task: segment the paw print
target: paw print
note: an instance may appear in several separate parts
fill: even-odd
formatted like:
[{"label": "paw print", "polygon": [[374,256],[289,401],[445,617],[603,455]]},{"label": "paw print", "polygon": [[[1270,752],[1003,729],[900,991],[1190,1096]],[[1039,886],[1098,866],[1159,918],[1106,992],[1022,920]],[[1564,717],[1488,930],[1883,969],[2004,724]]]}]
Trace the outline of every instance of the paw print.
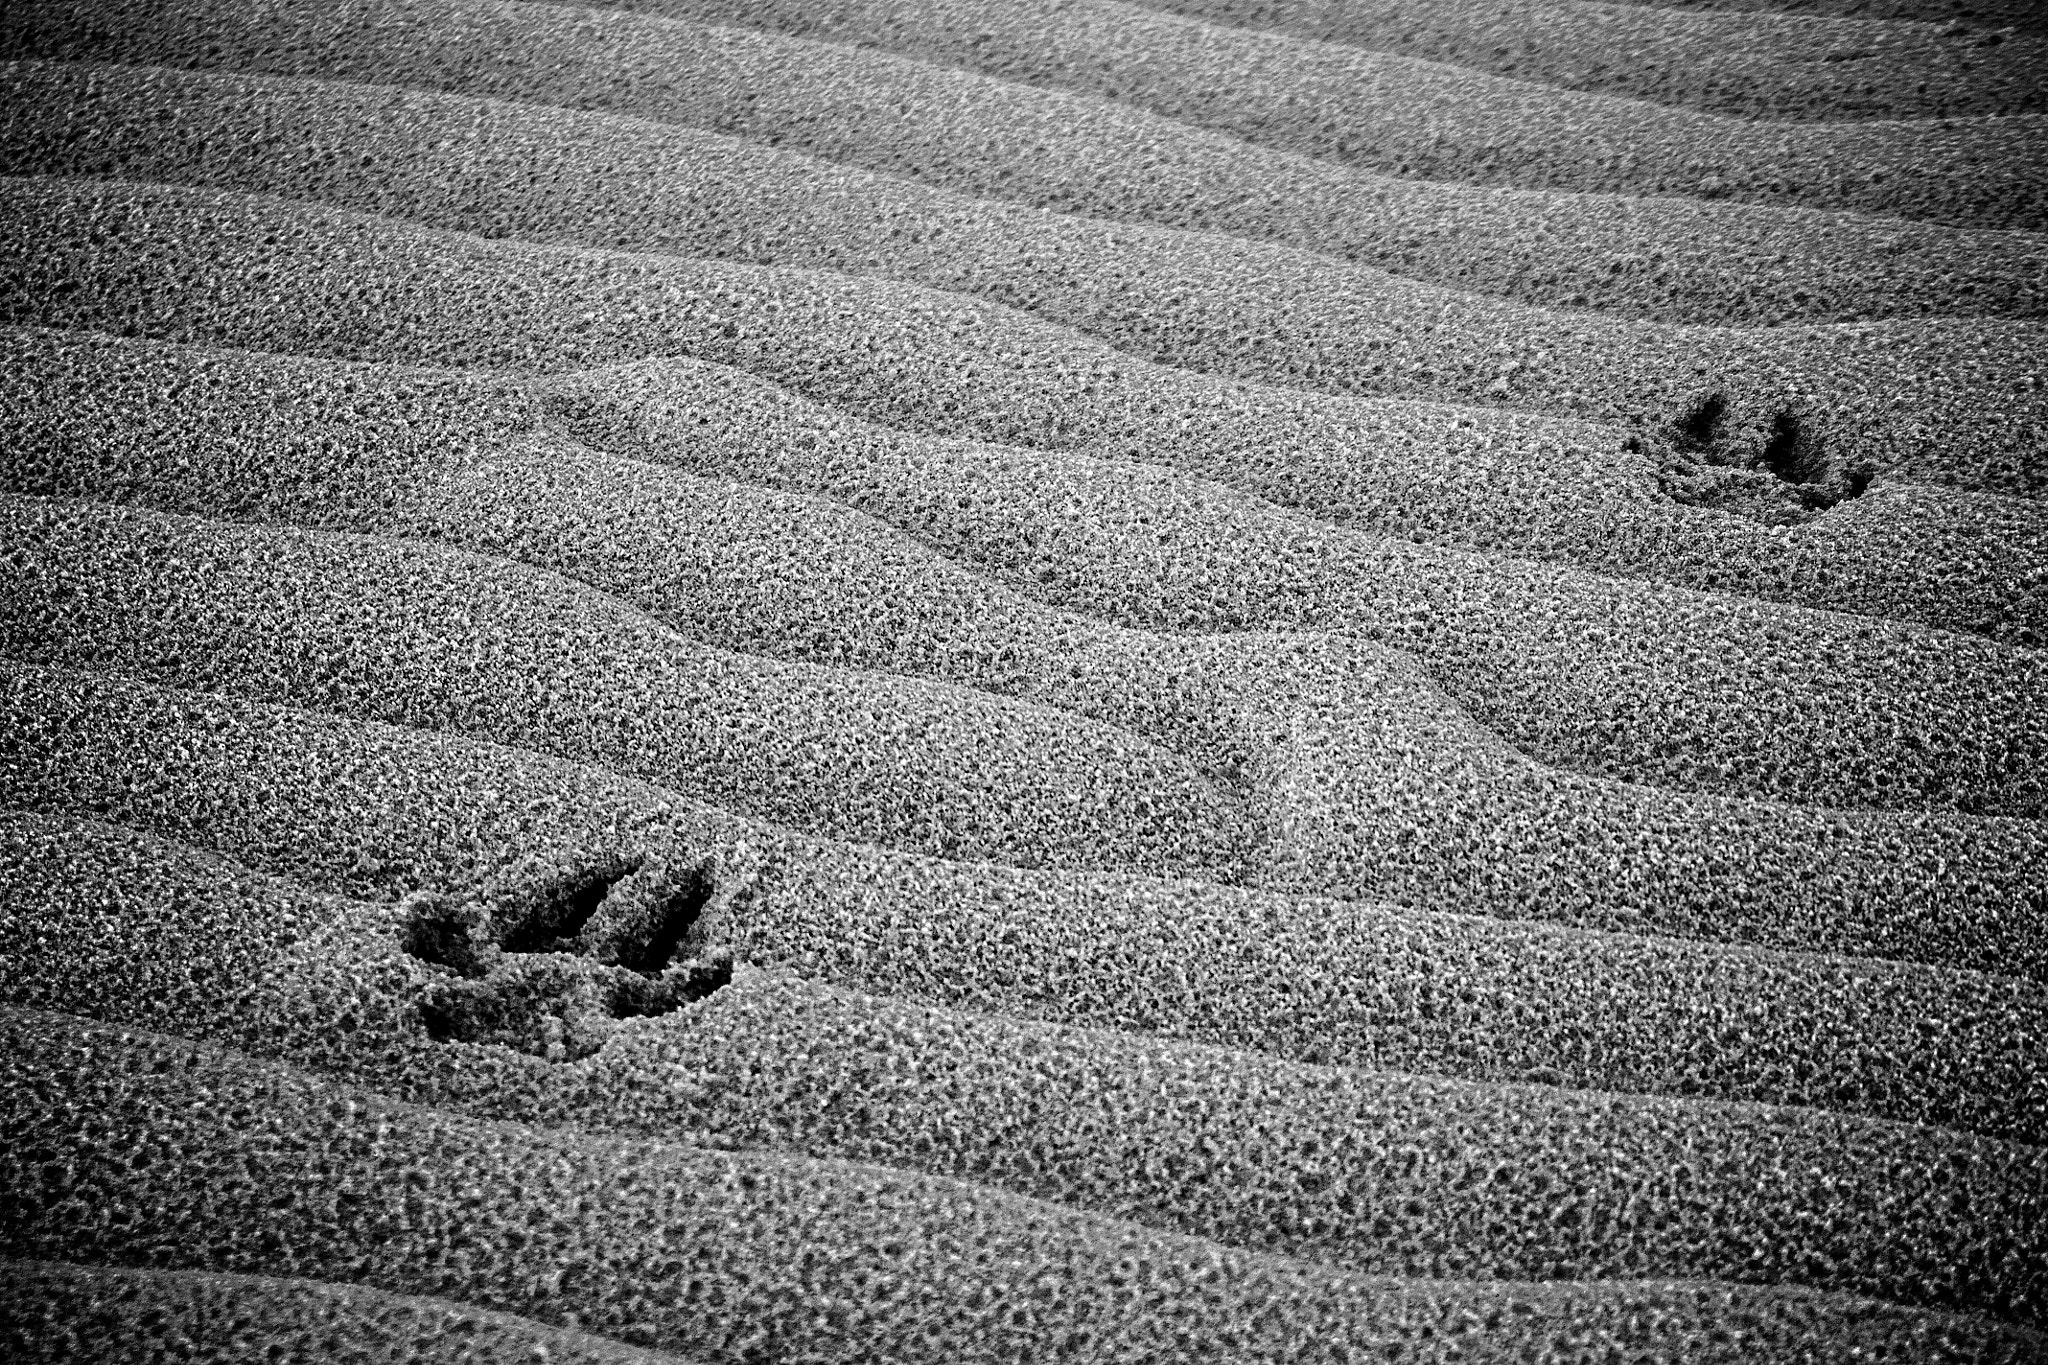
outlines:
[{"label": "paw print", "polygon": [[608,857],[573,873],[479,900],[457,900],[435,892],[417,891],[402,901],[402,949],[434,970],[416,1003],[421,1026],[436,1041],[502,1045],[555,1062],[574,1061],[599,1051],[622,1019],[665,1014],[722,989],[732,978],[731,956],[709,944],[713,909],[729,904],[747,885],[723,860],[697,861],[635,857]]}]

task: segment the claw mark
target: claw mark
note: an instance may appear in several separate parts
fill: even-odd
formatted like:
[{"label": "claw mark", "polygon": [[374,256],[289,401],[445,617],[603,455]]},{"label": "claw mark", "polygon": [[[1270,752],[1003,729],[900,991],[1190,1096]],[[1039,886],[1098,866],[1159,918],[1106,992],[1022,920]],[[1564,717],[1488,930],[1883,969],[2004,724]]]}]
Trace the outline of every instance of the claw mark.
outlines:
[{"label": "claw mark", "polygon": [[458,905],[416,893],[407,903],[412,906],[403,931],[402,947],[408,954],[430,964],[446,968],[465,978],[481,978],[488,970],[476,948],[473,936],[480,926],[481,912],[473,903]]},{"label": "claw mark", "polygon": [[498,942],[504,951],[516,953],[573,952],[579,934],[618,884],[640,869],[641,860],[613,857],[540,889],[522,908],[517,921],[507,926]]},{"label": "claw mark", "polygon": [[1673,443],[1683,450],[1697,452],[1709,450],[1719,442],[1727,406],[1726,396],[1718,392],[1708,392],[1695,398],[1674,423],[1672,429]]}]

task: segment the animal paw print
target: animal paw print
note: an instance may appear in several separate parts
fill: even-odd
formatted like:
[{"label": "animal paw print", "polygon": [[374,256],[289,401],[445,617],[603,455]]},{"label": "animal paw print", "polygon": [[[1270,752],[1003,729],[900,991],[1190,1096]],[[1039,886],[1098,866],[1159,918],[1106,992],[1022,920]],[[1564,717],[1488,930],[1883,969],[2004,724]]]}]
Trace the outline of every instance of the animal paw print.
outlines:
[{"label": "animal paw print", "polygon": [[525,884],[476,901],[421,890],[403,900],[403,950],[435,971],[417,1001],[419,1019],[428,1036],[438,1041],[501,1045],[555,1062],[575,1061],[599,1051],[623,1019],[666,1014],[724,988],[732,979],[731,955],[709,944],[714,908],[723,909],[747,886],[725,858],[701,861],[612,856],[574,873]]},{"label": "animal paw print", "polygon": [[1766,405],[1738,414],[1726,395],[1716,389],[1695,393],[1653,437],[1663,452],[1659,473],[1665,492],[1679,502],[1727,510],[1767,524],[1796,524],[1843,501],[1862,496],[1874,476],[1868,464],[1840,465],[1830,457],[1826,428],[1792,405]]}]

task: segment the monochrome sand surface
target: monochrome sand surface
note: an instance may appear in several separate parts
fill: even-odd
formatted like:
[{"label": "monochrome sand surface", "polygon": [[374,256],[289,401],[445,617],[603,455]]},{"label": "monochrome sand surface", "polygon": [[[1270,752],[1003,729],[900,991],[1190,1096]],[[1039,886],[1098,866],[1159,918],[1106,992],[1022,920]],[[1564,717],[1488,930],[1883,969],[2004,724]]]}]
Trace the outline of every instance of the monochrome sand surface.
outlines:
[{"label": "monochrome sand surface", "polygon": [[27,1361],[2042,1361],[2048,1350],[2048,24],[2013,0],[1694,0],[1690,3],[975,0],[13,0],[0,23],[0,1356]]}]

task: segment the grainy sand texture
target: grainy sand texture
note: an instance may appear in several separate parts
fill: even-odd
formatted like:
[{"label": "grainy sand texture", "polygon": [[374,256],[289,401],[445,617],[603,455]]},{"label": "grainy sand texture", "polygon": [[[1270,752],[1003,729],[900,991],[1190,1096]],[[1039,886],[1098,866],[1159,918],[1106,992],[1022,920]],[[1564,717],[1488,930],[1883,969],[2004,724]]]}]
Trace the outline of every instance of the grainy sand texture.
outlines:
[{"label": "grainy sand texture", "polygon": [[0,13],[0,1357],[11,1362],[1129,1362],[2048,1362],[2048,18],[2024,0],[1016,0],[11,0]]}]

